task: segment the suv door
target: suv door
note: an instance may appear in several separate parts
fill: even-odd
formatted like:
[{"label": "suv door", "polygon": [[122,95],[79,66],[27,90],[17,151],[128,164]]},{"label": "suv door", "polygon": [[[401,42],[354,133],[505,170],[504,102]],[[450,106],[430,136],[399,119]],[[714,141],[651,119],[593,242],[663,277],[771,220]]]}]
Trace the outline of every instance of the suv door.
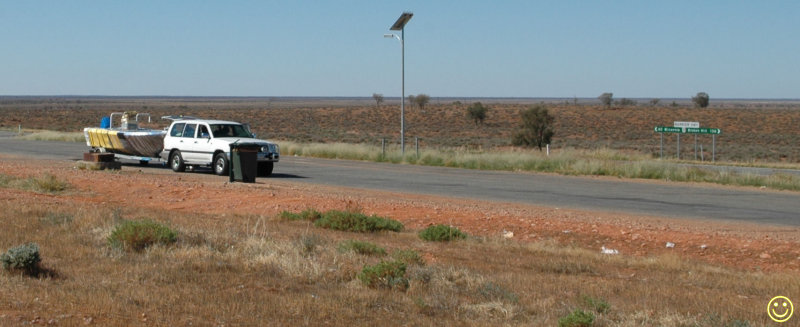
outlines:
[{"label": "suv door", "polygon": [[196,152],[196,148],[197,148],[195,136],[198,124],[194,123],[186,123],[184,130],[181,136],[178,140],[177,148],[181,151],[184,161],[189,162],[195,162],[199,160],[199,158]]},{"label": "suv door", "polygon": [[168,152],[175,148],[179,148],[180,141],[186,124],[184,123],[174,123],[171,127],[168,133],[169,133],[164,139],[164,146],[165,152]]},{"label": "suv door", "polygon": [[197,127],[196,137],[195,138],[192,146],[192,150],[196,156],[197,160],[202,161],[203,164],[210,163],[214,160],[212,158],[214,150],[211,143],[211,136],[209,132],[209,127],[204,123],[200,123]]}]

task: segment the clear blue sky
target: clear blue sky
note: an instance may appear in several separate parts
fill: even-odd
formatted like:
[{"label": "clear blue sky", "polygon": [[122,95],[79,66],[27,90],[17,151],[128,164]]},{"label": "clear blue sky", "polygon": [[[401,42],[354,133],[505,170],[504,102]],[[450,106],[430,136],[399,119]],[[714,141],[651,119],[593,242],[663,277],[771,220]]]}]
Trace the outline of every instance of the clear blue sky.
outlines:
[{"label": "clear blue sky", "polygon": [[30,1],[0,0],[0,95],[157,95],[180,96],[370,96],[375,92],[390,96],[400,95],[400,42],[382,36],[404,10],[415,14],[406,27],[406,94],[425,93],[435,97],[595,97],[604,92],[613,92],[616,97],[689,97],[703,90],[713,98],[800,98],[800,1],[366,1]]}]

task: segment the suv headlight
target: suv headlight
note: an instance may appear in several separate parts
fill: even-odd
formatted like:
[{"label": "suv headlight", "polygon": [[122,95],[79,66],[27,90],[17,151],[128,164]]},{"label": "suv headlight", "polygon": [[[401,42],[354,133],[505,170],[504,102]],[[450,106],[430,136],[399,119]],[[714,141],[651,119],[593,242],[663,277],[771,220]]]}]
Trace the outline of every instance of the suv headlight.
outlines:
[{"label": "suv headlight", "polygon": [[279,147],[275,144],[269,144],[261,147],[261,152],[268,153],[279,153]]}]

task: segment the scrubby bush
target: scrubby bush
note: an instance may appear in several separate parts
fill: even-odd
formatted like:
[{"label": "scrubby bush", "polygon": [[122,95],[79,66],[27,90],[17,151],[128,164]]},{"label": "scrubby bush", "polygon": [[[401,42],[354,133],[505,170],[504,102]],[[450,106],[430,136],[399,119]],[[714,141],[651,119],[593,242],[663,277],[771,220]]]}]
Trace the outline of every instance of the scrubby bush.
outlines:
[{"label": "scrubby bush", "polygon": [[408,288],[409,282],[405,275],[407,266],[405,263],[398,261],[382,261],[373,266],[365,265],[361,273],[358,274],[358,278],[366,285],[373,288],[383,288],[396,289],[404,291]]},{"label": "scrubby bush", "polygon": [[324,213],[321,218],[315,221],[315,226],[325,228],[344,231],[361,232],[372,232],[386,230],[398,232],[403,229],[403,224],[395,220],[383,218],[375,215],[369,216],[359,212],[343,211],[332,210]]},{"label": "scrubby bush", "polygon": [[49,193],[55,193],[63,191],[67,189],[69,185],[68,183],[59,179],[55,176],[51,174],[47,174],[40,177],[31,178],[30,181],[31,186],[35,191]]},{"label": "scrubby bush", "polygon": [[468,235],[462,232],[457,228],[444,225],[433,225],[419,232],[419,237],[424,240],[429,241],[449,241],[459,239],[464,239]]},{"label": "scrubby bush", "polygon": [[287,211],[281,212],[279,216],[284,219],[291,220],[306,220],[314,222],[322,217],[321,213],[314,209],[307,209],[299,213],[294,213]]},{"label": "scrubby bush", "polygon": [[588,327],[592,325],[595,319],[594,315],[590,312],[585,312],[577,308],[575,311],[566,316],[559,319],[558,323],[559,327]]},{"label": "scrubby bush", "polygon": [[339,244],[338,248],[340,251],[347,252],[351,251],[363,255],[369,255],[382,256],[387,254],[385,249],[374,244],[373,243],[355,240],[349,240],[343,242]]},{"label": "scrubby bush", "polygon": [[605,300],[591,297],[585,295],[583,298],[583,302],[591,309],[598,313],[608,313],[610,310],[610,306]]},{"label": "scrubby bush", "polygon": [[17,270],[32,274],[38,270],[41,259],[39,252],[39,246],[35,243],[27,243],[10,249],[0,256],[0,260],[4,269],[9,270]]},{"label": "scrubby bush", "polygon": [[108,239],[109,244],[115,248],[128,249],[136,251],[140,251],[151,245],[158,244],[167,245],[176,242],[177,238],[177,233],[166,226],[150,220],[135,220],[124,221],[114,229]]},{"label": "scrubby bush", "polygon": [[425,263],[421,256],[417,251],[409,249],[404,250],[397,250],[392,253],[391,257],[397,261],[405,262],[407,265],[424,265]]}]

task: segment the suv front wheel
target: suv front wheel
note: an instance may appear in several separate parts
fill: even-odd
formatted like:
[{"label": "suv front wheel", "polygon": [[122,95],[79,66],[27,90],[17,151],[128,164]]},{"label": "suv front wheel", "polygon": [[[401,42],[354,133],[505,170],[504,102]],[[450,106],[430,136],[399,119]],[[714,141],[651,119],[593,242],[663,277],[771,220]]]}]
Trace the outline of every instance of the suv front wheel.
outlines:
[{"label": "suv front wheel", "polygon": [[215,175],[216,174],[221,176],[228,175],[228,171],[229,167],[228,160],[226,157],[225,153],[218,153],[214,158],[213,167]]},{"label": "suv front wheel", "polygon": [[258,173],[257,171],[258,176],[263,177],[267,177],[271,175],[272,174],[274,165],[273,162],[259,162],[258,165]]}]

